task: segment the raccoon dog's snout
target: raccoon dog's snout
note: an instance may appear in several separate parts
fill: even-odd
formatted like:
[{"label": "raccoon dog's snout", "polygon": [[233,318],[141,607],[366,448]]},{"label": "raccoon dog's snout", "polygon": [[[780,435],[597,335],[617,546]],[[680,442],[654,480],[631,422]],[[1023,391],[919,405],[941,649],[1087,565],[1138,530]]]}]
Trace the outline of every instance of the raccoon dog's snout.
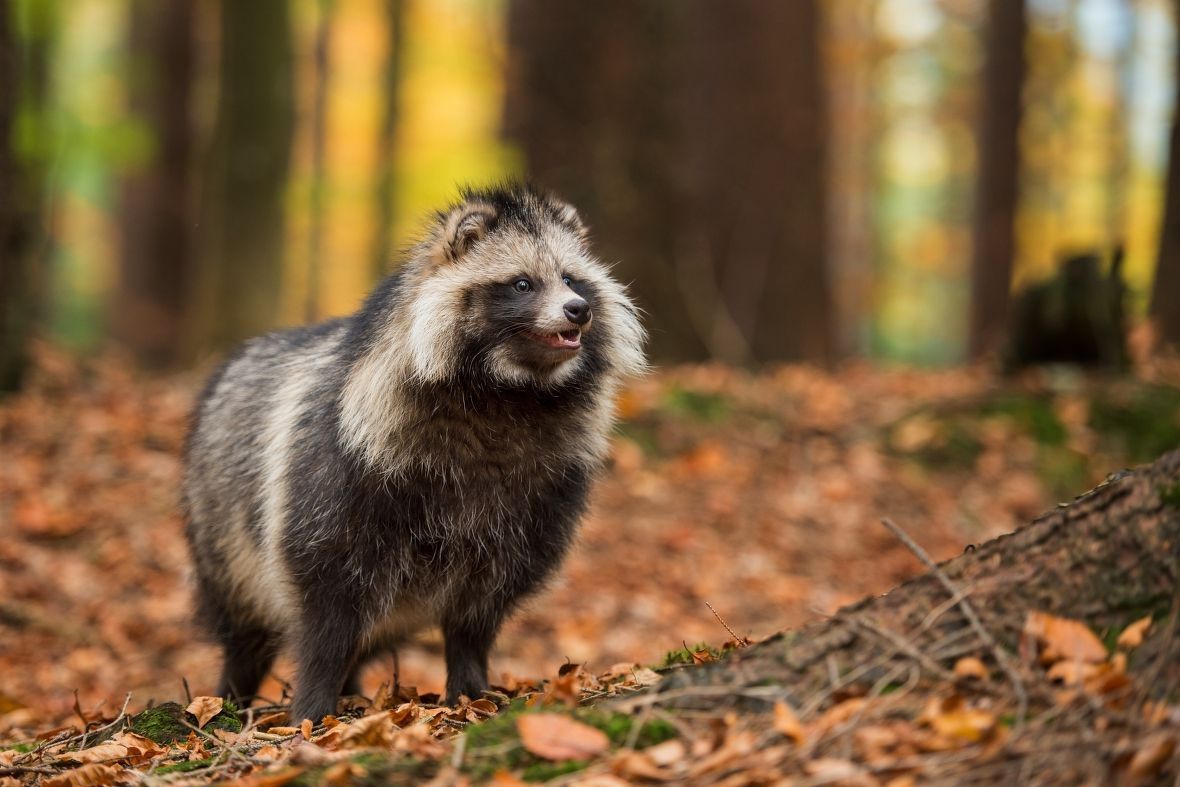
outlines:
[{"label": "raccoon dog's snout", "polygon": [[214,373],[198,404],[185,452],[184,506],[201,614],[225,650],[219,694],[249,701],[282,647],[290,648],[298,667],[291,717],[318,719],[335,711],[339,695],[359,692],[358,672],[370,658],[390,650],[421,627],[439,625],[445,638],[446,698],[477,697],[487,688],[488,653],[507,614],[553,572],[568,548],[593,477],[606,456],[619,381],[644,369],[644,332],[625,290],[592,254],[576,210],[556,198],[521,185],[466,192],[463,202],[436,216],[425,241],[409,253],[398,273],[382,282],[354,315],[317,325],[273,333],[247,342]]},{"label": "raccoon dog's snout", "polygon": [[581,298],[577,298],[566,302],[563,306],[563,312],[567,319],[576,325],[583,326],[589,322],[591,318],[591,309],[588,302]]}]

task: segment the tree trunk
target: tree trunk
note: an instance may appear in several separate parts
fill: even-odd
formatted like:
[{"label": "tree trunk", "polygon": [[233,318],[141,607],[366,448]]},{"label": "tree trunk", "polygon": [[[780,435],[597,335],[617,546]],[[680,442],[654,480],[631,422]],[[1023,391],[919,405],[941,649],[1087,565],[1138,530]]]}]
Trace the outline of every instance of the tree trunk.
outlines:
[{"label": "tree trunk", "polygon": [[308,284],[304,310],[305,322],[315,322],[319,316],[318,298],[323,259],[324,192],[326,176],[326,141],[327,102],[331,79],[331,57],[332,13],[334,5],[330,0],[321,0],[317,5],[317,17],[313,56],[314,68],[311,114],[311,160],[307,274]]},{"label": "tree trunk", "polygon": [[1026,71],[1024,50],[1027,21],[1024,0],[996,0],[988,6],[990,10],[985,37],[985,64],[978,136],[977,182],[971,277],[972,299],[969,334],[969,351],[973,358],[995,349],[1003,334],[1007,319],[1012,269],[1015,255],[1015,221],[1019,192],[1019,131],[1022,115],[1022,91]]},{"label": "tree trunk", "polygon": [[[1180,107],[1174,112],[1169,147],[1169,160],[1166,186],[1162,236],[1160,242],[1150,312],[1162,343],[1180,347]],[[1173,66],[1176,79],[1180,80],[1180,53],[1176,53]],[[1180,19],[1180,2],[1174,4],[1175,13]]]},{"label": "tree trunk", "polygon": [[730,361],[825,360],[832,354],[830,297],[826,266],[825,173],[818,7],[812,0],[788,3],[610,2],[595,4],[517,0],[510,5],[509,33],[510,60],[506,114],[507,134],[522,146],[531,176],[569,198],[585,213],[603,257],[613,262],[650,316],[653,357],[667,362],[715,357]]},{"label": "tree trunk", "polygon": [[28,345],[39,321],[43,282],[45,239],[42,217],[41,157],[28,151],[17,152],[14,128],[18,111],[22,109],[37,123],[43,118],[48,89],[49,10],[37,8],[29,15],[35,19],[26,39],[21,40],[14,24],[15,9],[11,0],[0,0],[0,166],[0,393],[14,391],[20,387],[28,364]]},{"label": "tree trunk", "polygon": [[110,319],[112,333],[145,364],[164,367],[179,361],[184,351],[184,330],[192,303],[194,280],[192,229],[194,222],[192,178],[193,129],[191,103],[195,64],[195,15],[192,0],[136,0],[131,7],[131,109],[155,131],[156,143],[151,160],[142,171],[127,179],[122,192],[121,238],[122,246],[114,304]]},{"label": "tree trunk", "polygon": [[[931,756],[924,764],[948,768],[935,783],[962,783],[969,770],[974,783],[1111,783],[1106,775],[1126,766],[1126,741],[1144,735],[1153,723],[1137,704],[1156,699],[1171,702],[1180,677],[1176,620],[1180,609],[1180,451],[1173,451],[1146,467],[1113,476],[1100,486],[1010,534],[987,542],[880,596],[867,598],[826,620],[776,636],[721,661],[673,673],[658,686],[655,697],[634,702],[700,710],[733,704],[756,712],[783,700],[807,720],[851,696],[873,699],[828,744],[841,753],[840,736],[854,737],[857,725],[880,725],[883,718],[916,718],[932,697],[964,697],[966,702],[1008,719],[1013,740],[954,763]],[[1077,621],[1111,641],[1132,622],[1151,616],[1151,633],[1131,655],[1124,669],[1132,682],[1105,687],[1106,697],[1076,697],[1080,711],[1070,711],[1060,681],[1042,667],[1025,631],[1032,611]],[[972,682],[955,673],[958,660],[968,656],[982,660],[985,676]],[[901,687],[895,703],[875,702]],[[847,756],[808,749],[804,756]],[[1025,717],[1019,721],[1021,694],[1025,699]],[[1071,752],[1064,761],[1050,752]]]},{"label": "tree trunk", "polygon": [[406,0],[386,0],[385,6],[389,33],[389,47],[384,76],[383,111],[378,140],[377,171],[377,183],[375,199],[376,219],[372,258],[372,272],[374,281],[390,272],[394,254],[391,230],[394,213],[396,135],[400,94],[401,65],[404,45],[404,21],[406,17]]},{"label": "tree trunk", "polygon": [[202,348],[221,348],[275,326],[283,267],[284,231],[283,197],[286,184],[293,127],[292,62],[289,4],[283,0],[222,1],[221,6],[221,47],[218,112],[212,152],[205,171],[207,179],[201,235],[202,265],[207,279]]}]

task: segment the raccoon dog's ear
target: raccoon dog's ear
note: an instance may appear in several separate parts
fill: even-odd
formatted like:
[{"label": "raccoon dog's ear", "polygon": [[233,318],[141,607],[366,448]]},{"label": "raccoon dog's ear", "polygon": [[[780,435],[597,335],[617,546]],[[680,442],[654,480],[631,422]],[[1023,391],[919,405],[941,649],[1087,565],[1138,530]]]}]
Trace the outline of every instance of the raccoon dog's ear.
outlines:
[{"label": "raccoon dog's ear", "polygon": [[458,261],[470,248],[474,243],[483,238],[496,222],[498,214],[494,207],[483,203],[469,202],[452,209],[442,217],[434,258],[438,263],[452,263]]},{"label": "raccoon dog's ear", "polygon": [[578,211],[570,204],[554,198],[552,201],[558,217],[559,221],[575,232],[580,238],[585,239],[588,237],[588,229],[582,221]]}]

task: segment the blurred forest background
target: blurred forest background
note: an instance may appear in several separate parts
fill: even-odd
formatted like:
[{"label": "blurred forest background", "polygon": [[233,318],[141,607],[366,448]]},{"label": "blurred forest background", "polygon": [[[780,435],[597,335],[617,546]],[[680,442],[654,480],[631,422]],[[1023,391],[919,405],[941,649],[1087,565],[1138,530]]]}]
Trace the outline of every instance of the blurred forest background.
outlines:
[{"label": "blurred forest background", "polygon": [[[596,247],[645,307],[657,372],[623,391],[611,460],[576,548],[554,585],[511,622],[496,651],[494,675],[545,676],[564,662],[657,662],[669,648],[726,638],[707,601],[742,634],[766,635],[891,587],[922,568],[879,522],[890,516],[940,560],[1014,528],[1124,468],[1180,446],[1180,355],[1152,348],[1180,342],[1180,140],[1173,117],[1179,64],[1174,0],[0,0],[0,389],[22,389],[0,400],[0,739],[105,703],[176,696],[183,677],[204,692],[217,671],[217,652],[194,635],[177,493],[186,420],[202,378],[233,342],[269,329],[351,312],[429,214],[455,197],[459,184],[527,176],[574,202],[588,221]],[[428,634],[400,653],[401,679],[428,688],[441,686],[441,640]],[[1063,364],[1006,376],[996,371],[1071,359],[1125,374],[1081,374]],[[366,690],[389,677],[373,668]]]},{"label": "blurred forest background", "polygon": [[[1103,272],[1118,249],[1126,289],[1115,288],[1115,325],[1151,314],[1165,339],[1180,340],[1180,171],[1169,177],[1176,77],[1176,11],[1171,0],[734,0],[605,0],[595,3],[542,0],[0,0],[0,343],[0,386],[16,388],[34,335],[86,352],[117,342],[148,366],[188,367],[263,329],[348,313],[394,261],[427,213],[453,199],[458,184],[522,175],[563,194],[586,214],[598,247],[648,310],[656,362],[714,359],[741,364],[778,360],[829,362],[853,355],[945,366],[1000,349],[1014,293],[1052,278],[1063,256],[1093,251]],[[1087,299],[1076,282],[1063,284],[1066,300]],[[1062,298],[1048,293],[1039,308],[1051,312]]]}]

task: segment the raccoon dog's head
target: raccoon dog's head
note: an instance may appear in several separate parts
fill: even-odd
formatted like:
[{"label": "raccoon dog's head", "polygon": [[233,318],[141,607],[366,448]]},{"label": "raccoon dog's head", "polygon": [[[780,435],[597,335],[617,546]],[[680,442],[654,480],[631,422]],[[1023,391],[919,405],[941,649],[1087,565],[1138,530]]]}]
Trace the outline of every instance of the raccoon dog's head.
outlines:
[{"label": "raccoon dog's head", "polygon": [[586,230],[573,207],[549,195],[521,185],[465,192],[461,203],[438,215],[430,235],[407,266],[407,344],[413,376],[425,381],[442,381],[462,372],[479,375],[494,383],[511,386],[534,385],[550,388],[588,376],[619,376],[637,373],[645,366],[642,351],[644,333],[628,295],[589,250]]}]

